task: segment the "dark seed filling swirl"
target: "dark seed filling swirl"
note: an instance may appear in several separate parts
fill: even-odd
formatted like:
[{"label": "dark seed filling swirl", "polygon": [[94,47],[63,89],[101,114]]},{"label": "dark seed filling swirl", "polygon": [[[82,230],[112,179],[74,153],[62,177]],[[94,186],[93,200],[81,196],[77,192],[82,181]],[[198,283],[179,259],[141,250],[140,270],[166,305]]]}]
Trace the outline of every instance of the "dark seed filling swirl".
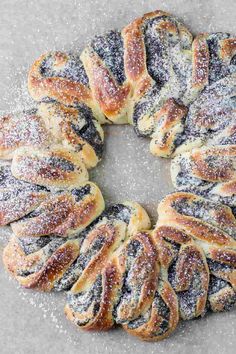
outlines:
[{"label": "dark seed filling swirl", "polygon": [[[186,82],[186,76],[187,72],[183,70],[182,63],[175,59],[174,50],[177,45],[180,50],[187,49],[191,49],[191,43],[187,41],[180,38],[179,27],[179,23],[173,18],[165,16],[160,16],[160,17],[147,20],[143,27],[144,36],[144,40],[146,48],[147,66],[148,71],[150,75],[155,81],[158,85],[159,89],[167,83],[170,78],[170,68],[172,68],[179,78],[183,77],[183,83]],[[170,23],[175,29],[176,35],[170,32],[157,29],[158,24],[160,23],[164,24],[166,21],[166,24]]]},{"label": "dark seed filling swirl", "polygon": [[68,59],[62,69],[56,70],[54,66],[54,60],[52,55],[47,56],[43,61],[41,65],[41,74],[45,77],[59,77],[67,79],[72,81],[81,83],[86,86],[88,86],[88,78],[86,72],[80,59],[79,60],[79,55],[72,54],[68,54]]},{"label": "dark seed filling swirl", "polygon": [[[197,271],[195,271],[189,288],[185,291],[180,291],[176,292],[176,293],[178,297],[180,313],[182,318],[187,319],[191,319],[195,317],[196,307],[197,302],[199,298],[203,293],[203,291],[201,285],[201,274]],[[175,267],[176,269],[176,259],[171,265],[169,269],[168,270],[168,279],[170,283],[174,290],[176,287],[176,281],[175,276],[176,272]]]},{"label": "dark seed filling swirl", "polygon": [[236,233],[236,227],[232,225],[230,227],[221,222],[220,225],[216,218],[215,213],[212,213],[212,210],[221,212],[222,208],[225,208],[221,204],[210,201],[206,199],[196,200],[191,200],[191,203],[187,198],[182,198],[181,201],[174,202],[173,205],[174,209],[179,213],[184,215],[193,217],[202,220],[206,222],[214,227],[219,227],[224,231],[234,238]]},{"label": "dark seed filling swirl", "polygon": [[[211,182],[197,177],[193,175],[192,170],[194,166],[190,159],[183,156],[178,157],[178,162],[173,162],[178,164],[178,172],[174,179],[175,184],[178,191],[182,191],[194,193],[203,197],[209,198],[211,200],[217,202],[222,203],[231,207],[234,207],[236,204],[236,195],[226,196],[222,196],[214,192],[214,188],[219,184],[216,182]],[[209,168],[219,165],[220,166],[225,163],[222,157],[217,158],[213,157],[205,158],[206,163],[207,163]],[[225,167],[229,167],[231,166],[225,164]],[[229,163],[233,163],[231,160]]]},{"label": "dark seed filling swirl", "polygon": [[[90,245],[90,249],[85,252],[87,253],[81,253],[75,261],[68,269],[64,274],[62,278],[56,283],[55,282],[55,287],[57,290],[68,289],[73,285],[76,280],[78,280],[83,271],[86,267],[89,262],[101,249],[106,241],[105,237],[101,236],[92,241],[94,242]],[[120,204],[116,204],[109,207],[95,220],[84,230],[79,234],[82,244],[86,239],[86,237],[89,233],[91,231],[99,225],[99,223],[105,220],[112,223],[112,221],[117,220],[122,220],[128,224],[130,220],[130,209],[124,205]]]},{"label": "dark seed filling swirl", "polygon": [[[210,56],[209,77],[209,84],[210,84],[224,77],[233,71],[233,63],[232,61],[230,66],[226,65],[219,56],[219,51],[220,49],[219,42],[230,37],[230,33],[225,33],[217,32],[219,33],[214,33],[208,36],[207,41]],[[235,67],[234,70],[236,69]]]},{"label": "dark seed filling swirl", "polygon": [[135,131],[138,136],[149,136],[153,132],[154,126],[153,126],[148,130],[142,130],[138,127],[138,123],[141,118],[147,114],[151,115],[151,111],[153,107],[155,100],[158,95],[160,90],[157,84],[154,84],[145,94],[143,98],[137,102],[136,102],[134,106],[133,117],[132,116]]},{"label": "dark seed filling swirl", "polygon": [[78,124],[71,123],[71,126],[75,133],[87,142],[87,143],[91,145],[99,158],[103,157],[102,156],[103,150],[103,141],[95,126],[95,120],[91,109],[85,105],[83,104],[78,104],[77,106],[78,112],[79,110]]},{"label": "dark seed filling swirl", "polygon": [[97,218],[80,233],[80,237],[82,240],[86,238],[86,236],[97,224],[103,220],[111,221],[114,220],[121,220],[128,224],[130,220],[131,216],[131,209],[127,206],[123,204],[115,204],[108,206],[101,214],[98,218]]},{"label": "dark seed filling swirl", "polygon": [[123,277],[123,283],[122,287],[120,291],[120,295],[119,300],[114,309],[113,315],[115,319],[116,323],[123,323],[127,322],[127,320],[123,320],[119,318],[119,309],[123,307],[124,306],[129,306],[130,300],[135,298],[137,301],[139,297],[141,290],[141,284],[132,284],[132,280],[130,283],[130,277],[132,277],[132,273],[134,265],[136,259],[143,250],[143,248],[141,244],[136,240],[132,240],[128,246],[126,264],[126,271]]},{"label": "dark seed filling swirl", "polygon": [[69,290],[74,283],[78,280],[81,275],[83,271],[94,256],[100,251],[103,246],[105,242],[105,237],[101,236],[94,240],[94,241],[90,246],[90,248],[84,253],[80,253],[79,257],[76,260],[63,275],[61,279],[57,282],[55,283],[54,288],[59,291],[64,290]]},{"label": "dark seed filling swirl", "polygon": [[53,157],[46,158],[42,161],[45,162],[45,165],[50,165],[50,168],[55,169],[60,169],[66,172],[73,172],[75,168],[73,163],[63,158],[55,157],[51,156]]},{"label": "dark seed filling swirl", "polygon": [[31,274],[33,274],[40,271],[42,267],[43,267],[45,263],[60,246],[63,245],[64,241],[62,238],[58,238],[55,237],[51,238],[47,238],[45,241],[41,238],[40,242],[38,238],[35,246],[33,246],[32,239],[30,240],[24,239],[20,239],[19,243],[21,244],[26,251],[26,254],[28,254],[36,252],[41,249],[43,252],[44,257],[34,266],[29,269],[31,270],[21,270],[17,272],[18,277],[19,276],[26,277]]},{"label": "dark seed filling swirl", "polygon": [[[220,292],[226,290],[231,290],[232,286],[226,281],[213,275],[210,276],[208,295],[208,298],[215,295]],[[230,291],[229,295],[224,296],[224,299],[220,300],[223,306],[223,310],[225,311],[229,311],[230,310],[235,306],[236,302],[236,295],[235,291]],[[209,302],[208,303],[208,307],[211,308],[211,306]]]},{"label": "dark seed filling swirl", "polygon": [[89,184],[85,185],[86,186],[80,188],[74,189],[71,191],[72,194],[75,198],[76,202],[78,202],[84,198],[85,196],[90,194],[91,190],[91,186]]},{"label": "dark seed filling swirl", "polygon": [[107,68],[111,71],[114,77],[119,84],[122,85],[126,79],[124,69],[124,48],[123,41],[120,31],[112,30],[104,35],[96,36],[92,41],[90,45],[93,49],[98,55],[105,64]]},{"label": "dark seed filling swirl", "polygon": [[67,299],[68,303],[75,313],[76,312],[81,314],[79,315],[84,315],[85,318],[81,320],[77,319],[77,323],[80,327],[85,325],[89,322],[91,318],[86,316],[88,310],[92,307],[92,312],[91,317],[95,317],[98,312],[100,308],[100,304],[102,293],[103,288],[102,287],[102,276],[98,275],[96,280],[93,284],[87,291],[81,292],[77,294],[68,293]]},{"label": "dark seed filling swirl", "polygon": [[[158,314],[162,319],[161,323],[158,326],[158,330],[154,331],[151,335],[153,337],[162,335],[168,330],[169,326],[170,311],[158,292],[156,291],[153,301],[152,306],[154,308],[157,310]],[[149,308],[145,313],[138,317],[138,318],[131,321],[127,325],[129,329],[136,329],[144,325],[150,320],[151,312],[151,308]]]}]

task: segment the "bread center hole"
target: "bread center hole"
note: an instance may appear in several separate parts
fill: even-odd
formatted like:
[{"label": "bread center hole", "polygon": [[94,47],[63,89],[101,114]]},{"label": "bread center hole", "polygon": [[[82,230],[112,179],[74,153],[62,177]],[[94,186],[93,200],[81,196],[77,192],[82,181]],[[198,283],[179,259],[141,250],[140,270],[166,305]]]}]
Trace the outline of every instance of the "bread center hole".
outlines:
[{"label": "bread center hole", "polygon": [[137,137],[132,127],[128,125],[118,126],[104,126],[105,136],[105,149],[102,160],[97,167],[90,171],[90,180],[98,184],[103,194],[107,205],[111,203],[117,203],[129,200],[139,202],[147,211],[153,222],[156,222],[157,216],[156,210],[158,203],[166,194],[172,192],[173,188],[170,177],[170,160],[152,156],[149,150],[149,139]]}]

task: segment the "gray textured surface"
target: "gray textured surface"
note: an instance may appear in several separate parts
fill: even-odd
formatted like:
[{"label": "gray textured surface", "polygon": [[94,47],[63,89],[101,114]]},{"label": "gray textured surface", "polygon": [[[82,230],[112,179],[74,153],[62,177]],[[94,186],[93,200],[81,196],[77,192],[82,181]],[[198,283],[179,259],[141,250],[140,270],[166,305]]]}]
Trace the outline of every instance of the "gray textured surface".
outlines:
[{"label": "gray textured surface", "polygon": [[[69,49],[80,50],[88,37],[112,28],[120,28],[142,13],[159,8],[172,12],[180,17],[193,32],[214,31],[229,31],[236,34],[235,16],[236,6],[235,0],[185,1],[181,0],[171,1],[105,0],[95,1],[83,0],[79,1],[47,0],[30,1],[24,0],[0,0],[0,66],[1,70],[0,91],[0,110],[16,109],[24,105],[21,97],[26,97],[24,87],[27,71],[32,61],[42,53],[50,49]],[[8,353],[130,353],[205,353],[235,353],[236,341],[235,329],[236,325],[236,312],[207,316],[206,318],[181,324],[175,334],[170,338],[160,343],[142,343],[119,329],[106,333],[94,334],[77,331],[63,316],[64,295],[40,294],[18,289],[15,282],[9,280],[0,263],[0,353]],[[125,199],[133,199],[141,202],[155,219],[155,208],[161,197],[172,189],[169,174],[169,162],[153,158],[148,151],[148,144],[145,140],[136,139],[131,127],[111,127],[106,132],[106,152],[104,160],[91,175],[98,183],[108,201],[121,201]],[[6,240],[4,236],[0,242],[0,253]]]}]

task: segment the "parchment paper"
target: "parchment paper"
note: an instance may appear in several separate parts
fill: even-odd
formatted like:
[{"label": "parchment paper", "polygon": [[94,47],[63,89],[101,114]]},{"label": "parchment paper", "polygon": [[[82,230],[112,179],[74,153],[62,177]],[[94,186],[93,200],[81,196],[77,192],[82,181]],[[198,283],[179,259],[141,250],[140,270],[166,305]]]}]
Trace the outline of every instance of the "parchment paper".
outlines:
[{"label": "parchment paper", "polygon": [[[185,1],[181,0],[170,1],[106,0],[95,1],[89,0],[84,1],[42,0],[33,1],[21,0],[0,0],[0,66],[1,70],[0,91],[0,109],[4,111],[14,109],[21,109],[30,102],[25,89],[26,76],[29,66],[41,53],[54,49],[66,50],[71,49],[80,51],[89,37],[113,28],[121,28],[134,18],[144,13],[159,8],[173,13],[180,17],[194,33],[209,31],[226,31],[236,34],[236,25],[235,20],[236,2],[232,0]],[[88,333],[76,330],[64,317],[63,310],[65,299],[63,294],[41,294],[20,289],[14,281],[9,279],[0,262],[0,353],[22,353],[118,353],[192,353],[235,353],[236,343],[235,329],[236,325],[236,312],[209,315],[202,319],[182,323],[170,338],[159,343],[144,343],[128,335],[121,329],[116,329],[106,333]],[[169,170],[169,161],[153,157],[149,152],[149,140],[137,138],[132,128],[128,126],[112,126],[105,128],[106,148],[103,161],[90,174],[92,180],[97,182],[104,194],[107,203],[129,200],[136,200],[146,207],[154,223],[156,220],[156,206],[164,195],[173,190]],[[9,234],[7,228],[1,231],[0,242],[0,254]]]}]

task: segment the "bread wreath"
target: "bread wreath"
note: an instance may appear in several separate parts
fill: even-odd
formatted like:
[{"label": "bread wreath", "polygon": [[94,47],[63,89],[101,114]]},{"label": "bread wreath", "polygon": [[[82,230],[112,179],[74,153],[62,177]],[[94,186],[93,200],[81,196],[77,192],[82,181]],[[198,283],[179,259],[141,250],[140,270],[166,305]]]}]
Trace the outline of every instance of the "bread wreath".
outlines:
[{"label": "bread wreath", "polygon": [[[31,67],[28,78],[29,91],[37,107],[26,112],[10,114],[1,118],[0,157],[8,161],[0,165],[0,225],[11,225],[13,234],[3,253],[4,265],[22,286],[47,291],[54,289],[68,291],[65,313],[75,325],[88,330],[104,330],[118,324],[130,333],[144,340],[160,340],[170,335],[175,329],[180,319],[186,320],[205,315],[208,310],[219,311],[230,309],[236,302],[236,249],[235,188],[236,144],[235,137],[236,53],[236,39],[225,33],[201,33],[194,38],[184,25],[171,15],[162,11],[154,11],[135,20],[121,31],[112,31],[102,36],[95,37],[79,56],[71,53],[52,52],[42,55]],[[151,137],[150,150],[156,156],[173,157],[171,172],[176,192],[165,197],[158,206],[158,221],[153,230],[147,212],[137,203],[128,201],[105,208],[103,197],[98,187],[90,181],[87,169],[94,168],[103,155],[103,132],[101,124],[132,124],[138,135]]]}]

